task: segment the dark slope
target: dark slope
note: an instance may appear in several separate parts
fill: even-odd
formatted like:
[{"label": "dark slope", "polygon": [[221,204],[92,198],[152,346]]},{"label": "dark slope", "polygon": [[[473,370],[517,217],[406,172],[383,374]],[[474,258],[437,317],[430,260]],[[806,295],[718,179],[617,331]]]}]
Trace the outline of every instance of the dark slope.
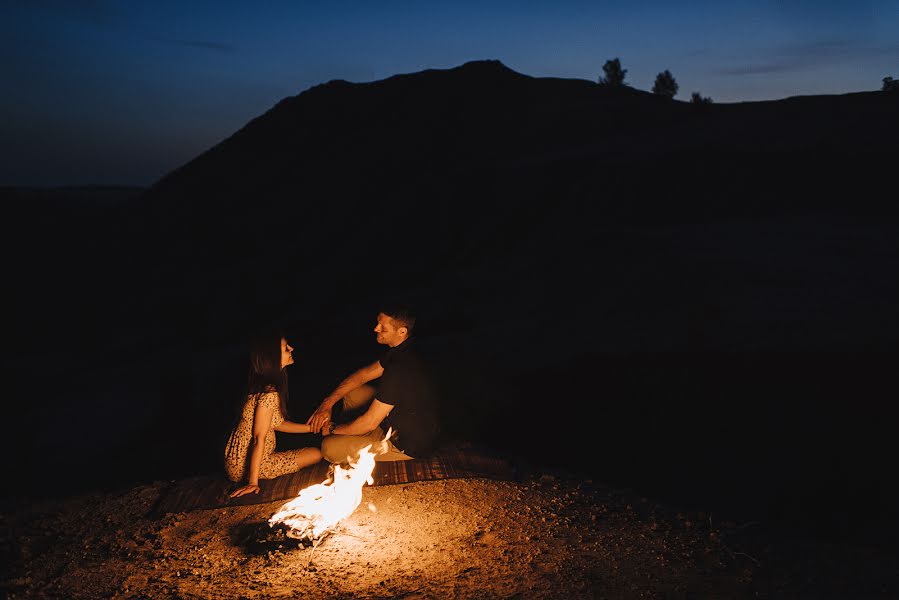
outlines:
[{"label": "dark slope", "polygon": [[[408,183],[490,169],[527,170],[560,162],[584,162],[580,179],[587,181],[592,170],[662,156],[669,160],[689,153],[705,159],[727,155],[748,161],[781,153],[803,153],[818,158],[833,154],[843,159],[894,151],[899,122],[896,97],[876,92],[831,96],[797,97],[778,101],[701,106],[661,98],[632,88],[613,89],[586,81],[528,77],[510,70],[497,61],[482,61],[443,71],[431,70],[358,85],[336,80],[284,100],[226,140],[157,183],[147,197],[155,204],[203,206],[250,195],[258,202],[266,203],[265,193],[279,196],[281,210],[291,203],[311,211],[328,199],[308,194],[336,183],[337,190],[353,183],[380,196]],[[380,198],[364,197],[352,203],[363,207]]]}]

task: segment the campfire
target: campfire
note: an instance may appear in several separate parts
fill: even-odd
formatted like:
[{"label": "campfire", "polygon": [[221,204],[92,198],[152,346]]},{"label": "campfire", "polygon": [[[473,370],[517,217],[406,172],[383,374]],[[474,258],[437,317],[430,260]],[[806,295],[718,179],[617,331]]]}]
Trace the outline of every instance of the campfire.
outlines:
[{"label": "campfire", "polygon": [[302,490],[297,497],[284,504],[269,520],[270,527],[287,526],[286,535],[295,539],[317,543],[333,531],[339,521],[350,515],[361,504],[363,484],[373,484],[372,474],[375,464],[375,458],[392,434],[392,429],[389,429],[384,439],[379,445],[378,451],[373,452],[371,444],[362,449],[357,460],[346,468],[336,464],[332,475],[320,484],[313,485]]}]

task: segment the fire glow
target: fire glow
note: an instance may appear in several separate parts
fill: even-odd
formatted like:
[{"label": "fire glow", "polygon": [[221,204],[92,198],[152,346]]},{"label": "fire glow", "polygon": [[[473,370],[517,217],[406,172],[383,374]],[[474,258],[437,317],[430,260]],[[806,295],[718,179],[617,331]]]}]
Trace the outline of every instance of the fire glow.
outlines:
[{"label": "fire glow", "polygon": [[335,464],[333,476],[320,483],[301,490],[297,497],[284,504],[269,520],[269,525],[273,527],[282,523],[288,527],[287,536],[297,539],[319,540],[332,531],[339,521],[351,514],[361,502],[364,483],[373,484],[372,474],[375,464],[375,456],[385,449],[387,441],[392,434],[392,429],[389,429],[377,452],[371,452],[371,444],[361,450],[358,460],[347,468]]}]

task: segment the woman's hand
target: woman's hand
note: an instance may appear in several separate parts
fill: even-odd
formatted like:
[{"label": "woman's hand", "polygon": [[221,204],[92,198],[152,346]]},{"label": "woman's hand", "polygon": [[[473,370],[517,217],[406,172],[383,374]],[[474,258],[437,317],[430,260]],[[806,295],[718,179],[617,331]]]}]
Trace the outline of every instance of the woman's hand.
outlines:
[{"label": "woman's hand", "polygon": [[260,487],[256,484],[248,484],[236,490],[230,494],[230,497],[233,498],[252,493],[259,493]]}]

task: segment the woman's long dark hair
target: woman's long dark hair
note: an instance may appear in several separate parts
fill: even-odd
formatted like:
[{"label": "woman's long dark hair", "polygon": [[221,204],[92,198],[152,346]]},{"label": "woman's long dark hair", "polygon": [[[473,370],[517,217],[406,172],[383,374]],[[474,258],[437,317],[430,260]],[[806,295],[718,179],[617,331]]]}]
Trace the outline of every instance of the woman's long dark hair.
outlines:
[{"label": "woman's long dark hair", "polygon": [[257,334],[250,342],[249,369],[247,388],[248,395],[259,394],[275,390],[279,397],[279,406],[283,418],[288,419],[287,407],[288,393],[288,378],[286,370],[281,368],[281,340],[284,336],[279,333]]}]

